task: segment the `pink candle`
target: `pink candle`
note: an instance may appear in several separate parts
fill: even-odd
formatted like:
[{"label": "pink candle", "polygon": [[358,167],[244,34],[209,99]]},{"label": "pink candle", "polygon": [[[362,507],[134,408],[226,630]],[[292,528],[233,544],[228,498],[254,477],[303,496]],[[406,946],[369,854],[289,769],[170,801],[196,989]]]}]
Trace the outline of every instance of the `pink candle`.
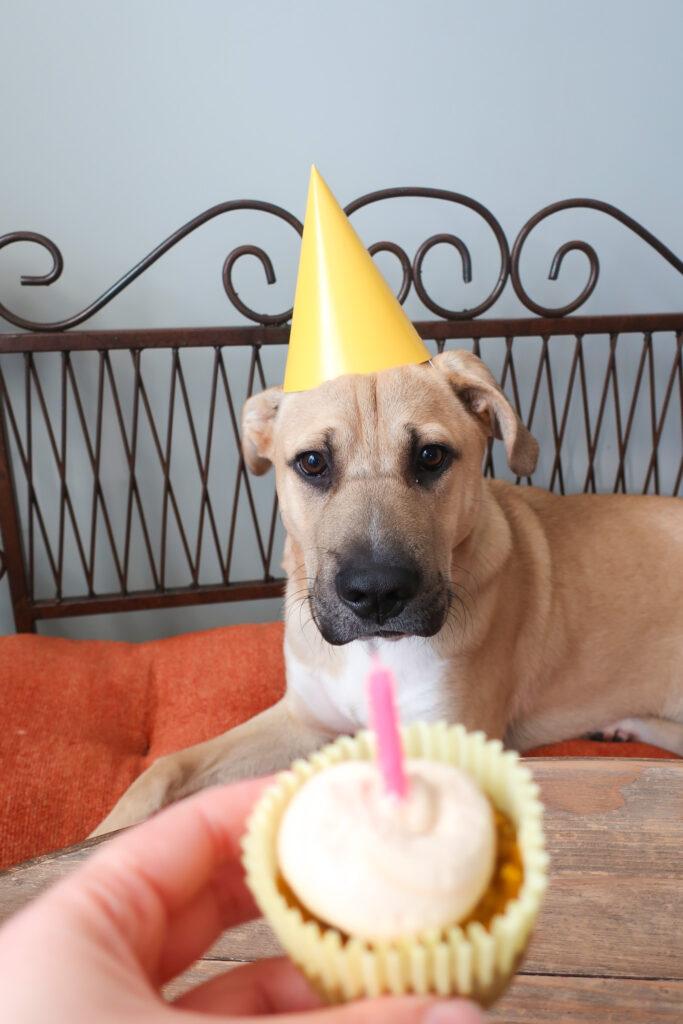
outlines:
[{"label": "pink candle", "polygon": [[403,799],[408,795],[408,783],[403,764],[403,758],[394,697],[395,686],[393,672],[381,664],[378,656],[373,652],[372,665],[367,681],[367,686],[371,725],[376,737],[379,766],[384,780],[386,792]]}]

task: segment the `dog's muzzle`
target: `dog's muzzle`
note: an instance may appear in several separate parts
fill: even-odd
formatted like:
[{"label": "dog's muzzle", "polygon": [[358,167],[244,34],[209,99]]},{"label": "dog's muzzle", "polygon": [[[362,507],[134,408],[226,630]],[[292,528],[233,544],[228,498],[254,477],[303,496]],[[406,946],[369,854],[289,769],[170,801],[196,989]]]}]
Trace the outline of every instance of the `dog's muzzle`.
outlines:
[{"label": "dog's muzzle", "polygon": [[447,589],[435,578],[430,586],[418,567],[404,557],[378,561],[355,554],[338,562],[333,575],[319,574],[309,598],[317,627],[326,641],[336,645],[373,637],[396,638],[409,635],[433,636],[443,625],[448,609]]}]

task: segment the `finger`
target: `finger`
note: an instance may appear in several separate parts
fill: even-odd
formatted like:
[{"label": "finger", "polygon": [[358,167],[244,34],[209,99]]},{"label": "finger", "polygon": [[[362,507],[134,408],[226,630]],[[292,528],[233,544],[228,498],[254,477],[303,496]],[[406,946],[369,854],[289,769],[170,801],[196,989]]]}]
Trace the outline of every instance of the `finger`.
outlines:
[{"label": "finger", "polygon": [[109,937],[119,951],[128,948],[148,972],[154,973],[173,922],[207,887],[214,886],[220,915],[206,898],[200,901],[204,914],[194,909],[194,923],[207,945],[222,929],[247,920],[259,913],[243,881],[239,846],[249,812],[270,779],[262,778],[204,791],[164,811],[152,819],[113,839],[77,872],[54,890],[54,898],[78,907],[102,941]]},{"label": "finger", "polygon": [[241,859],[240,842],[245,829],[245,823],[254,803],[271,779],[266,777],[208,789],[166,809],[153,818],[124,833],[105,846],[85,865],[84,872],[95,872],[125,864],[127,870],[138,874],[158,891],[168,911],[172,913],[188,903],[191,898],[204,887],[218,869],[229,862],[239,863]]},{"label": "finger", "polygon": [[255,962],[227,971],[179,997],[173,1005],[186,1011],[229,1017],[234,1024],[238,1024],[238,1019],[261,1017],[276,1014],[279,1024],[318,1024],[409,1024],[485,1024],[485,1018],[479,1007],[466,1000],[445,1000],[432,997],[386,997],[370,1000],[358,1000],[335,1007],[327,1006],[313,991],[297,968],[285,958]]},{"label": "finger", "polygon": [[264,1015],[272,1013],[299,1012],[319,1008],[325,1004],[313,991],[301,973],[289,959],[283,957],[253,962],[228,970],[187,992],[174,1001],[174,1006],[196,1012],[242,1016]]},{"label": "finger", "polygon": [[[165,938],[152,980],[159,986],[176,976],[198,959],[227,927],[233,924],[257,917],[260,913],[244,885],[244,873],[241,863],[228,862],[201,892],[169,922]],[[236,914],[236,893],[240,894],[240,912]],[[242,894],[245,902],[241,904]]]}]

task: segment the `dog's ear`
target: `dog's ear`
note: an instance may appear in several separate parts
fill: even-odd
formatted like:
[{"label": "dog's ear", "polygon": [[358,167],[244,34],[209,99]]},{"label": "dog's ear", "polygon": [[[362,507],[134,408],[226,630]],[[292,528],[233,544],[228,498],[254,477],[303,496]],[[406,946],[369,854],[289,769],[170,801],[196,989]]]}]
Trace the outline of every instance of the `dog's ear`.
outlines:
[{"label": "dog's ear", "polygon": [[509,467],[519,476],[529,476],[535,471],[538,455],[538,444],[519,418],[487,367],[479,358],[465,350],[443,352],[432,360],[435,367],[446,375],[451,386],[468,411],[480,420],[488,435],[504,440]]},{"label": "dog's ear", "polygon": [[244,405],[242,413],[242,447],[246,463],[255,476],[264,474],[272,465],[274,449],[274,427],[276,415],[280,405],[283,393],[281,387],[272,387],[249,398]]}]

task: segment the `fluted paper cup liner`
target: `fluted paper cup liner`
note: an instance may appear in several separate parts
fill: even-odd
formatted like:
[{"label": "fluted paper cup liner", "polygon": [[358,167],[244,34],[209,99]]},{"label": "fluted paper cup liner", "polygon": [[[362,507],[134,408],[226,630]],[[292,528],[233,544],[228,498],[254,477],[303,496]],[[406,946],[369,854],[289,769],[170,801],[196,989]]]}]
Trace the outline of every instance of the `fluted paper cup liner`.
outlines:
[{"label": "fluted paper cup liner", "polygon": [[277,835],[283,812],[296,791],[314,774],[345,760],[375,760],[375,740],[371,732],[359,732],[354,738],[342,737],[305,760],[297,761],[268,788],[252,812],[243,844],[247,881],[260,908],[292,960],[301,967],[315,989],[332,1002],[389,994],[413,994],[463,995],[488,1006],[502,992],[521,960],[545,892],[548,861],[542,831],[542,809],[537,786],[515,752],[503,751],[501,742],[487,739],[482,733],[469,733],[460,725],[417,723],[401,730],[405,757],[443,761],[464,770],[514,826],[523,875],[519,891],[486,926],[475,920],[390,941],[370,941],[346,935],[306,915],[283,883],[277,863]]}]

